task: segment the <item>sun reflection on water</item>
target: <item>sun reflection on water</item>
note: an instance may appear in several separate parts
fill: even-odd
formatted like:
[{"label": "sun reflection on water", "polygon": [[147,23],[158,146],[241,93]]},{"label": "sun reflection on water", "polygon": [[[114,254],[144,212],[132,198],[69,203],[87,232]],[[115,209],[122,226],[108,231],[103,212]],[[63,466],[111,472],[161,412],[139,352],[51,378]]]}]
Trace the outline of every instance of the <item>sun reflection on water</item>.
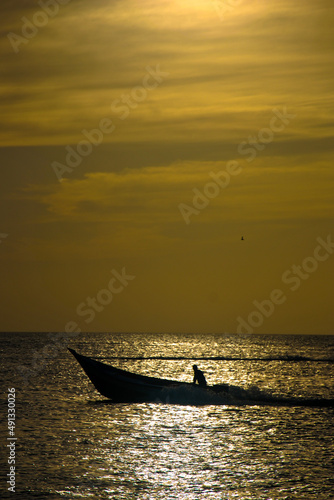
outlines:
[{"label": "sun reflection on water", "polygon": [[[38,389],[28,389],[18,397],[18,436],[21,448],[20,481],[25,484],[25,493],[33,498],[65,499],[78,498],[162,500],[168,499],[261,500],[277,499],[308,500],[328,500],[333,489],[331,460],[334,453],[332,435],[333,408],[212,405],[132,404],[109,404],[91,386],[86,376],[70,357],[65,356],[40,374]],[[111,357],[116,355],[181,357],[183,359],[104,360],[139,373],[187,381],[192,381],[192,355],[196,352],[208,358],[197,362],[210,383],[228,382],[248,388],[254,386],[284,395],[333,395],[331,363],[293,363],[282,360],[251,360],[247,358],[274,357],[288,351],[287,339],[269,344],[256,336],[253,340],[227,337],[188,337],[158,336],[124,336],[124,351],[120,336],[105,336],[105,344],[101,347],[101,336],[88,336],[77,349],[86,355]],[[328,356],[326,343],[312,345],[313,339],[296,340],[296,353],[322,358]],[[16,359],[21,348],[23,360],[27,350],[18,343],[12,353]],[[209,358],[220,354],[241,359],[215,360]]]}]

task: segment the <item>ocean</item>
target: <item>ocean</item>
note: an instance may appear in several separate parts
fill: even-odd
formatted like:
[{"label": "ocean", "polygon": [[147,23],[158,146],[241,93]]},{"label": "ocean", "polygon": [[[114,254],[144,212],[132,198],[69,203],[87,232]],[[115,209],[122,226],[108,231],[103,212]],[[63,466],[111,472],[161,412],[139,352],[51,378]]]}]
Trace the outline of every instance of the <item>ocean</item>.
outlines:
[{"label": "ocean", "polygon": [[[328,500],[334,498],[334,479],[333,406],[293,404],[295,398],[334,400],[333,374],[334,336],[147,334],[81,333],[66,340],[62,334],[22,333],[1,333],[0,337],[2,378],[4,382],[2,395],[6,412],[1,427],[2,461],[1,498],[40,499],[139,499],[146,500],[165,499],[283,500],[301,499]],[[190,382],[193,377],[192,366],[195,362],[204,373],[209,384],[228,383],[255,394],[259,392],[274,400],[292,400],[290,405],[262,404],[195,404],[131,403],[111,403],[97,392],[77,362],[67,349],[66,345],[83,354],[135,373]]]}]

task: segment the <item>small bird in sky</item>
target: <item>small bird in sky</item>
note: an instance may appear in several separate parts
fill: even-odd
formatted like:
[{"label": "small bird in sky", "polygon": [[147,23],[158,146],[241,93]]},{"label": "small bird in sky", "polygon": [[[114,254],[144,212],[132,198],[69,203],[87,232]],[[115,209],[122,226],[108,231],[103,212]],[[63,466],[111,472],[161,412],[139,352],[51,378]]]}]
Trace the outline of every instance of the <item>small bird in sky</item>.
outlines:
[{"label": "small bird in sky", "polygon": [[241,240],[244,240],[244,237],[242,235]]}]

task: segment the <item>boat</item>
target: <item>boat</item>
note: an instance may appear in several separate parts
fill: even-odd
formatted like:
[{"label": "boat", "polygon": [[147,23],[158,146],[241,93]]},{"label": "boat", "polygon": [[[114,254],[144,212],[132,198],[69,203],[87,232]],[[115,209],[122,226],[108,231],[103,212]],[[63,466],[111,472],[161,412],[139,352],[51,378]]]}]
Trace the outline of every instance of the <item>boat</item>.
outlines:
[{"label": "boat", "polygon": [[334,400],[321,398],[283,397],[275,396],[263,390],[262,391],[255,387],[246,389],[234,385],[224,384],[201,386],[191,383],[153,377],[137,374],[111,366],[78,353],[73,349],[67,348],[76,359],[97,390],[100,394],[116,403],[131,402],[150,402],[195,405],[233,405],[237,406],[246,405],[298,406],[330,407],[334,406]]},{"label": "boat", "polygon": [[207,401],[209,396],[215,396],[218,394],[227,394],[229,389],[228,384],[223,384],[212,386],[201,386],[190,383],[158,378],[132,373],[95,360],[89,357],[77,353],[74,349],[68,348],[68,349],[76,359],[99,393],[107,398],[117,402],[178,402],[182,399],[200,401],[204,399]]}]

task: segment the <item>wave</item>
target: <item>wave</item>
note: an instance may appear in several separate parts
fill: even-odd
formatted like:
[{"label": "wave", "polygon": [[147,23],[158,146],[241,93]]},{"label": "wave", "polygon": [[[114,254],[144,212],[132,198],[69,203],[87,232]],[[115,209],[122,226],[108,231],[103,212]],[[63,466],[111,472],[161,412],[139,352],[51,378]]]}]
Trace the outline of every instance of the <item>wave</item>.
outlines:
[{"label": "wave", "polygon": [[190,357],[186,356],[135,356],[137,357],[129,356],[119,356],[99,357],[95,357],[95,359],[102,360],[116,360],[114,359],[123,360],[174,360],[178,361],[182,360],[201,361],[207,361],[211,360],[216,361],[255,361],[268,362],[272,361],[295,362],[309,362],[334,363],[334,358],[315,358],[297,355],[291,355],[285,354],[285,355],[265,357],[243,357],[221,356],[194,356]]}]

